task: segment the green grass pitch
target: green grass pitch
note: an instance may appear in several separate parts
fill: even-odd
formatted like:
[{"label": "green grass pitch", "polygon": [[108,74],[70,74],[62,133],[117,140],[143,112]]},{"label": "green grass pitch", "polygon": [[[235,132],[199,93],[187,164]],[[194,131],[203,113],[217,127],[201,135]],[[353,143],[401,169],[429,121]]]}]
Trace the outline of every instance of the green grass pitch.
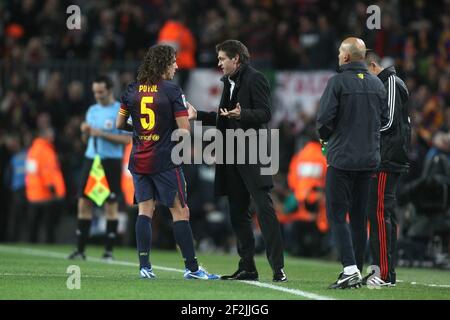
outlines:
[{"label": "green grass pitch", "polygon": [[[289,279],[288,283],[274,284],[271,280],[272,275],[265,256],[258,256],[256,261],[260,276],[260,282],[250,283],[218,280],[212,281],[184,280],[182,272],[183,266],[179,253],[174,251],[153,251],[151,257],[155,272],[158,278],[154,280],[139,279],[136,252],[130,248],[116,248],[115,253],[116,262],[112,263],[103,263],[100,258],[103,248],[90,246],[87,251],[88,261],[70,261],[64,258],[71,252],[72,247],[64,245],[4,245],[0,246],[0,299],[112,299],[189,300],[283,300],[322,299],[370,300],[387,299],[437,299],[446,300],[450,299],[450,272],[446,271],[425,269],[399,268],[396,275],[400,281],[395,288],[371,289],[367,288],[340,290],[328,290],[327,286],[335,280],[341,268],[338,263],[308,259],[286,257],[285,269]],[[225,274],[234,272],[239,258],[233,255],[198,254],[199,262],[212,273]],[[81,272],[80,289],[67,289],[67,282],[69,275],[66,269],[71,265],[77,265]]]}]

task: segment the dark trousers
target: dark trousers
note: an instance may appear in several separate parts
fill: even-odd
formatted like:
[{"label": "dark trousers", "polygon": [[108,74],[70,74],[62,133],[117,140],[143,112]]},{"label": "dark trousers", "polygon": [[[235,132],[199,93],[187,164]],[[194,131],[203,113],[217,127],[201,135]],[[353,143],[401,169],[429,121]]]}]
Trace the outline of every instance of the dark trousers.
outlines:
[{"label": "dark trousers", "polygon": [[23,241],[22,236],[24,233],[27,226],[26,224],[27,218],[27,201],[24,188],[11,192],[11,205],[9,211],[9,235],[7,240],[15,242],[18,241]]},{"label": "dark trousers", "polygon": [[395,258],[397,246],[397,219],[395,214],[396,200],[395,195],[400,175],[399,173],[379,172],[375,177],[371,179],[369,220],[370,224],[370,245],[373,264],[379,267],[381,279],[395,282]]},{"label": "dark trousers", "polygon": [[[329,166],[327,171],[326,180],[326,201],[327,215],[333,237],[338,249],[343,267],[353,265],[357,265],[358,269],[362,271],[364,257],[364,253],[367,241],[367,214],[371,172],[367,171],[346,171],[334,168]],[[350,227],[346,220],[347,212],[349,215]]]},{"label": "dark trousers", "polygon": [[250,210],[249,212],[250,197],[253,199],[259,223],[266,248],[266,254],[272,270],[275,272],[284,267],[284,262],[281,229],[280,225],[275,213],[269,187],[263,188],[256,186],[250,177],[242,177],[235,165],[227,165],[226,170],[227,188],[230,207],[230,215],[232,227],[236,235],[237,241],[237,249],[240,257],[239,268],[249,271],[252,271],[256,269],[254,261],[255,249],[255,240],[252,228],[252,218]]},{"label": "dark trousers", "polygon": [[38,242],[39,238],[39,233],[41,224],[45,224],[45,233],[46,237],[45,241],[48,243],[55,243],[55,231],[57,224],[58,216],[57,207],[55,203],[51,201],[43,203],[30,203],[28,213],[29,211],[29,233],[29,241],[33,243]]}]

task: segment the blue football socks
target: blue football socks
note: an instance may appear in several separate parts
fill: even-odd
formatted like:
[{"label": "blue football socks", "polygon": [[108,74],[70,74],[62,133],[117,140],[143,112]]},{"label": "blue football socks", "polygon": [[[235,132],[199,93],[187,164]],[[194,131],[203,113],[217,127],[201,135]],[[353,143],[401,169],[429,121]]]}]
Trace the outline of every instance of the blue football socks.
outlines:
[{"label": "blue football socks", "polygon": [[140,268],[146,267],[151,268],[151,265],[149,259],[150,249],[151,245],[152,235],[151,221],[152,219],[147,216],[143,215],[138,215],[135,228],[136,234],[136,239],[138,255],[139,256]]},{"label": "blue football socks", "polygon": [[197,259],[195,256],[195,252],[193,238],[191,228],[188,220],[181,220],[173,222],[173,229],[175,240],[180,249],[185,262],[185,267],[191,271],[194,272],[198,270],[198,264]]}]

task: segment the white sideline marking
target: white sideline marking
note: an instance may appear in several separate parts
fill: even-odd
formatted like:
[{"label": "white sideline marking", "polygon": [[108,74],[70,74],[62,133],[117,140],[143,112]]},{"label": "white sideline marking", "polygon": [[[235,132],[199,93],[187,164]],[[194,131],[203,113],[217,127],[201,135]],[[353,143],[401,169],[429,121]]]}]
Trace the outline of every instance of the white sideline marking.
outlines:
[{"label": "white sideline marking", "polygon": [[240,281],[240,282],[256,286],[275,290],[293,294],[296,295],[302,296],[310,299],[317,300],[335,300],[335,298],[328,297],[319,295],[312,293],[307,292],[300,290],[283,287],[278,286],[266,283],[254,281]]},{"label": "white sideline marking", "polygon": [[[295,295],[315,300],[336,300],[333,298],[329,297],[307,292],[300,290],[283,287],[261,282],[251,281],[239,281],[242,283],[259,287],[270,289]],[[18,247],[11,247],[0,245],[0,252],[16,253],[20,253],[30,255],[53,258],[66,259],[68,255],[63,253],[55,252],[33,249]],[[99,258],[93,258],[87,257],[86,261],[90,263],[90,261],[99,263],[120,265],[127,266],[138,267],[139,265],[135,263],[124,261],[105,261]],[[165,271],[169,271],[173,272],[184,273],[184,270],[153,265],[153,268]]]},{"label": "white sideline marking", "polygon": [[[67,278],[67,275],[63,274],[46,274],[36,275],[24,273],[0,273],[0,277],[5,276],[16,276],[31,277],[35,278],[38,277],[63,277]],[[97,275],[82,275],[81,278],[105,278],[105,276]]]},{"label": "white sideline marking", "polygon": [[[20,247],[11,247],[0,245],[0,251],[12,253],[20,253],[37,256],[54,258],[67,259],[68,255],[63,253],[32,249]],[[102,259],[93,257],[87,257],[86,261],[91,262],[120,265],[126,266],[139,267],[139,264],[125,261],[106,261]],[[159,270],[177,272],[184,273],[184,271],[182,270],[153,265],[152,267]],[[81,260],[70,260],[73,261],[83,261]]]},{"label": "white sideline marking", "polygon": [[[450,285],[442,284],[426,284],[414,282],[411,282],[408,284],[413,285],[420,285],[424,286],[435,287],[450,288]],[[404,283],[408,283],[407,281],[401,280],[397,280],[397,282]]]}]

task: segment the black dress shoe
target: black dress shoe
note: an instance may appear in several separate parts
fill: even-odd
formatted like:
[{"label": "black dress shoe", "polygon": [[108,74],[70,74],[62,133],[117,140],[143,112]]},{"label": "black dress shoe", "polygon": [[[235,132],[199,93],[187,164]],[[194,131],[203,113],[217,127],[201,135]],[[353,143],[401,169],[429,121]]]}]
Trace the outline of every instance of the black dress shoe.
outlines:
[{"label": "black dress shoe", "polygon": [[236,272],[231,275],[227,275],[221,276],[221,279],[224,280],[245,280],[258,281],[258,272],[255,270],[256,271],[237,270]]},{"label": "black dress shoe", "polygon": [[283,269],[278,270],[280,271],[275,272],[273,278],[273,282],[287,282],[287,277]]}]

